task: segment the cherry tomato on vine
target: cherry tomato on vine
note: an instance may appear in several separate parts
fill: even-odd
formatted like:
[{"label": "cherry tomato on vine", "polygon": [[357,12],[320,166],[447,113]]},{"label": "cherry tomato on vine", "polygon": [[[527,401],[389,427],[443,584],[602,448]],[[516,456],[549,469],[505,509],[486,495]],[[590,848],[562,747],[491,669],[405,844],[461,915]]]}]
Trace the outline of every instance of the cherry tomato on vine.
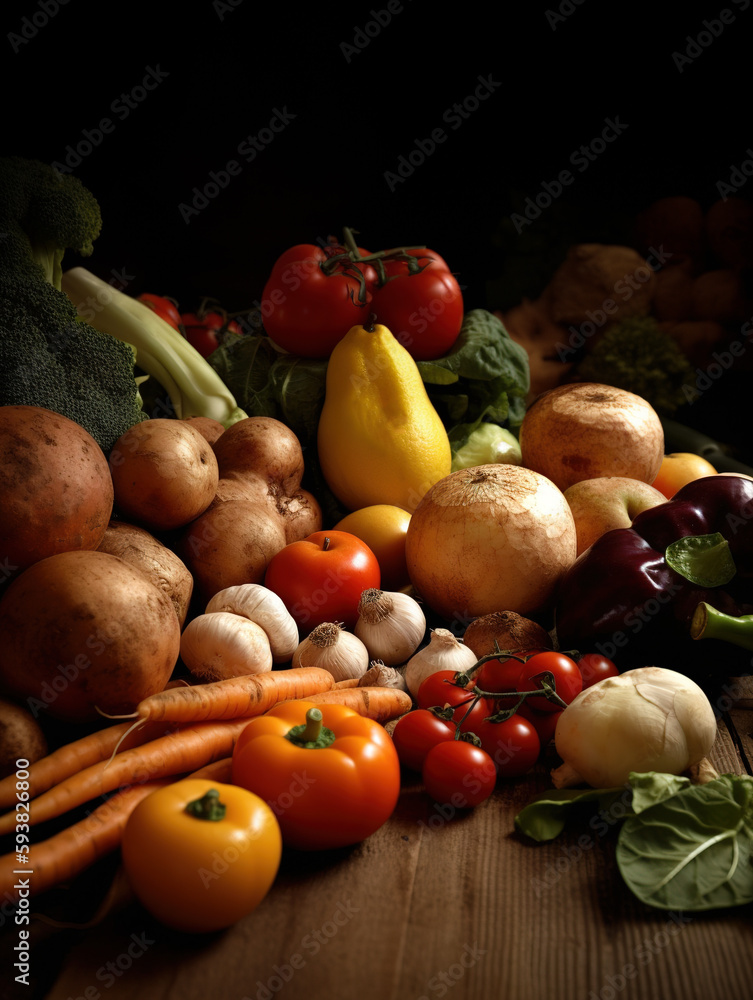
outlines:
[{"label": "cherry tomato on vine", "polygon": [[[489,692],[510,692],[518,690],[518,680],[524,665],[521,659],[505,658],[488,660],[480,667],[477,676],[477,685],[481,690]],[[496,705],[501,708],[510,708],[515,706],[519,699],[515,697],[495,698]],[[520,654],[522,658],[526,654]]]},{"label": "cherry tomato on vine", "polygon": [[533,724],[516,712],[508,718],[498,722],[493,721],[489,718],[477,722],[473,731],[479,737],[482,747],[491,758],[500,777],[507,778],[517,777],[526,773],[534,766],[540,754],[541,740]]},{"label": "cherry tomato on vine", "polygon": [[415,360],[431,360],[445,356],[457,340],[463,320],[464,308],[462,292],[456,278],[449,271],[432,261],[419,272],[395,277],[374,288],[371,307],[379,323],[387,327]]},{"label": "cherry tomato on vine", "polygon": [[182,314],[181,319],[187,341],[205,358],[221,345],[223,334],[227,333],[235,336],[242,336],[242,328],[233,320],[228,321],[225,316],[215,310],[205,313],[188,313]]},{"label": "cherry tomato on vine", "polygon": [[456,705],[469,699],[472,695],[472,690],[471,686],[464,688],[452,682],[458,673],[453,670],[441,670],[427,676],[419,686],[416,696],[416,702],[419,708],[443,707],[447,705]]},{"label": "cherry tomato on vine", "polygon": [[[449,267],[444,259],[435,251],[423,248],[406,248],[406,253],[416,259],[421,267],[426,267],[430,262],[433,268],[450,272]],[[391,277],[411,274],[409,261],[397,259],[388,259],[384,261],[385,275]]]},{"label": "cherry tomato on vine", "polygon": [[[545,651],[532,656],[524,665],[519,676],[519,691],[534,691],[541,687],[541,680],[537,675],[548,673],[552,675],[557,695],[568,705],[582,689],[583,681],[581,673],[576,662],[565,654],[553,651]],[[542,695],[527,698],[528,706],[539,711],[556,712],[562,708],[561,704]]]},{"label": "cherry tomato on vine", "polygon": [[497,773],[493,760],[485,751],[469,742],[458,739],[439,743],[430,750],[425,759],[422,770],[423,783],[427,792],[437,803],[461,809],[475,807],[490,797],[496,784]]},{"label": "cherry tomato on vine", "polygon": [[397,723],[392,734],[393,742],[402,766],[414,771],[421,772],[426,755],[438,743],[455,739],[456,728],[453,723],[443,720],[427,709],[417,708],[402,716]]},{"label": "cherry tomato on vine", "polygon": [[152,293],[144,292],[137,296],[138,300],[148,306],[158,315],[175,329],[181,331],[181,317],[178,308],[172,300],[164,296],[157,295]]},{"label": "cherry tomato on vine", "polygon": [[618,676],[619,670],[611,659],[598,653],[585,653],[577,661],[583,680],[583,690],[605,678]]},{"label": "cherry tomato on vine", "polygon": [[473,691],[467,692],[465,702],[459,703],[453,714],[453,722],[460,728],[461,732],[474,733],[478,734],[478,728],[484,719],[494,713],[494,704],[491,699],[481,696],[473,700],[467,700],[472,697]]},{"label": "cherry tomato on vine", "polygon": [[542,748],[546,746],[553,740],[558,720],[562,713],[563,709],[554,712],[546,711],[539,711],[524,702],[518,710],[519,715],[533,725],[538,735],[540,742]]}]

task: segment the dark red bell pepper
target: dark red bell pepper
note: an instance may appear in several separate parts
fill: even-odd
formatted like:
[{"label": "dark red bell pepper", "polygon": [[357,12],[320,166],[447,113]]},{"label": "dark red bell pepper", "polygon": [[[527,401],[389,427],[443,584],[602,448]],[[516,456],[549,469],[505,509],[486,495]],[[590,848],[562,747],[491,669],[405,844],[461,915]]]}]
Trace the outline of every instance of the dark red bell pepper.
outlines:
[{"label": "dark red bell pepper", "polygon": [[555,621],[560,648],[599,652],[613,660],[621,670],[648,665],[663,666],[702,678],[750,673],[750,654],[719,641],[697,642],[690,636],[690,624],[698,604],[706,601],[725,614],[738,615],[753,613],[753,481],[744,477],[719,475],[693,481],[678,492],[671,500],[638,514],[631,527],[607,532],[578,558],[561,582],[555,608]]}]

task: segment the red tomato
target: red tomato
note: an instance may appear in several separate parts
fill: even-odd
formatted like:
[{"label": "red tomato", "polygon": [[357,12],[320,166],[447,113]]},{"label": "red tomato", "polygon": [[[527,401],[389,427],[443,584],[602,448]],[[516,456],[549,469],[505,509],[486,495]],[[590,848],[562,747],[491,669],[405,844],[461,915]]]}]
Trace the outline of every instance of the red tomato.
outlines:
[{"label": "red tomato", "polygon": [[478,734],[478,730],[485,719],[494,713],[494,703],[489,699],[479,695],[475,700],[467,700],[472,697],[473,692],[469,691],[465,703],[459,703],[453,714],[453,722],[464,732]]},{"label": "red tomato", "polygon": [[497,775],[494,763],[485,751],[464,740],[438,742],[428,753],[423,764],[422,775],[426,791],[437,803],[461,809],[475,807],[487,799],[494,790]]},{"label": "red tomato", "polygon": [[[542,687],[542,675],[546,673],[551,674],[557,695],[568,705],[582,689],[583,682],[581,673],[576,662],[564,654],[553,651],[544,651],[532,656],[524,665],[519,676],[519,691],[534,691]],[[540,711],[556,712],[562,708],[561,704],[544,696],[525,699],[530,707]]]},{"label": "red tomato", "polygon": [[322,530],[287,545],[272,558],[267,567],[264,582],[266,587],[278,594],[295,620],[303,630],[310,631],[321,622],[342,622],[346,628],[353,629],[358,615],[358,605],[363,589],[380,588],[380,571],[377,558],[364,542],[348,532],[334,530],[326,531]]},{"label": "red tomato", "polygon": [[[431,263],[433,268],[448,271],[450,270],[444,259],[435,251],[423,248],[406,249],[407,254],[417,259],[420,266],[424,267]],[[384,264],[385,274],[390,277],[396,276],[409,275],[410,273],[409,263],[405,260],[393,259],[385,259]]]},{"label": "red tomato", "polygon": [[426,756],[430,749],[439,742],[454,740],[456,728],[452,723],[442,720],[429,710],[417,708],[400,718],[393,731],[392,738],[402,766],[420,773]]},{"label": "red tomato", "polygon": [[144,292],[137,296],[137,299],[150,307],[153,311],[177,330],[181,332],[181,317],[178,309],[174,302],[166,297]]},{"label": "red tomato", "polygon": [[[524,665],[520,659],[504,658],[486,661],[478,671],[477,680],[478,689],[489,692],[511,692],[519,690],[518,681]],[[496,704],[500,708],[513,708],[520,699],[516,697],[494,699]]]},{"label": "red tomato", "polygon": [[472,697],[472,689],[462,687],[454,683],[457,672],[453,670],[441,670],[431,674],[423,680],[419,687],[416,698],[418,707],[426,709],[448,705],[456,705]]},{"label": "red tomato", "polygon": [[372,309],[379,323],[387,327],[415,360],[432,360],[446,355],[457,339],[462,325],[464,310],[462,291],[455,277],[444,267],[432,261],[417,273],[394,277],[373,290]]},{"label": "red tomato", "polygon": [[528,705],[524,702],[518,710],[518,714],[533,725],[538,735],[540,742],[542,748],[549,744],[553,739],[559,717],[561,716],[563,710],[553,711],[538,711]]},{"label": "red tomato", "polygon": [[229,321],[220,313],[212,311],[205,314],[184,313],[181,317],[186,339],[203,357],[207,357],[220,346],[226,333],[242,336],[242,328],[234,321]]},{"label": "red tomato", "polygon": [[613,661],[598,653],[586,653],[581,656],[577,662],[583,681],[583,690],[605,678],[617,676],[620,672]]},{"label": "red tomato", "polygon": [[487,719],[479,720],[472,731],[480,738],[482,747],[491,758],[500,777],[511,778],[527,773],[537,761],[541,750],[541,740],[533,724],[517,713],[500,722],[494,722]]},{"label": "red tomato", "polygon": [[324,248],[311,244],[300,244],[286,251],[278,258],[262,292],[261,309],[265,329],[274,344],[293,354],[312,359],[326,359],[340,339],[354,326],[365,322],[371,312],[371,288],[378,275],[369,265],[338,264],[329,272],[323,265],[344,248],[330,246]]}]

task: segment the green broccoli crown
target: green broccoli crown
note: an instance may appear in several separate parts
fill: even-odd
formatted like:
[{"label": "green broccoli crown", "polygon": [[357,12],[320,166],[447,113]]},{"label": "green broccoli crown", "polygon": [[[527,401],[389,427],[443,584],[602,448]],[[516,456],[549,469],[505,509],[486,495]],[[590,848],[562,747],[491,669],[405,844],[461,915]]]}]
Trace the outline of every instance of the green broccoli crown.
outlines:
[{"label": "green broccoli crown", "polygon": [[626,318],[609,327],[578,366],[577,373],[581,379],[611,385],[634,393],[646,399],[658,413],[668,416],[675,412],[687,399],[683,388],[694,382],[694,375],[688,359],[676,341],[660,327],[657,320],[651,316]]},{"label": "green broccoli crown", "polygon": [[82,321],[67,296],[59,289],[63,254],[68,248],[89,254],[102,223],[98,203],[81,183],[44,165],[14,157],[0,161],[0,405],[32,405],[51,409],[81,424],[107,453],[121,434],[145,417],[134,373],[134,349]]}]

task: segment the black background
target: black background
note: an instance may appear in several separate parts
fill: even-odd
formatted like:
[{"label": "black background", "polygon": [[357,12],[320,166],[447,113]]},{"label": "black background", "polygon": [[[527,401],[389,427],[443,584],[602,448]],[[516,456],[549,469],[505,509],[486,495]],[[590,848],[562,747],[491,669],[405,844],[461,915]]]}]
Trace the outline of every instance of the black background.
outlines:
[{"label": "black background", "polygon": [[[743,1],[690,4],[568,2],[497,7],[493,14],[472,4],[441,8],[424,0],[392,0],[390,21],[378,30],[373,11],[388,15],[386,2],[355,4],[169,3],[96,4],[70,0],[49,17],[55,0],[32,0],[3,8],[3,151],[59,162],[107,117],[113,129],[85,152],[75,172],[100,200],[105,225],[86,266],[103,276],[126,273],[130,292],[150,291],[175,297],[185,311],[211,295],[232,312],[254,306],[275,257],[293,243],[314,242],[353,226],[369,250],[414,243],[438,250],[459,276],[468,308],[505,306],[498,282],[514,249],[509,219],[517,198],[534,197],[563,170],[570,170],[575,180],[524,234],[557,244],[557,219],[570,211],[567,239],[622,242],[633,214],[659,196],[687,193],[708,207],[753,143],[753,118],[749,115],[751,11]],[[403,182],[389,186],[386,176],[438,127],[447,137]],[[250,163],[239,155],[239,144],[267,127],[277,108],[294,117]],[[206,206],[187,221],[180,210],[233,159],[240,169]],[[600,136],[607,119],[620,121],[624,131],[583,171],[574,168],[571,156]],[[493,80],[493,92],[454,130],[444,115],[474,93],[480,78]],[[123,93],[143,97],[127,115],[113,110]],[[150,92],[137,91],[151,67],[163,80]],[[360,51],[353,45],[358,29],[372,33]],[[692,39],[701,41],[694,58],[684,58]],[[735,19],[724,25],[722,9]]]}]

